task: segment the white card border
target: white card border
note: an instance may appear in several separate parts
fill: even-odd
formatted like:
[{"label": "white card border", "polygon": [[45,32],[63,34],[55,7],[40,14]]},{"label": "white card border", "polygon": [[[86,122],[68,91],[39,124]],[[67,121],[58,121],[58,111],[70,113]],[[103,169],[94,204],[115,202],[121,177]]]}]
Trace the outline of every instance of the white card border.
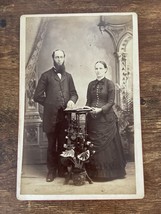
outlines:
[{"label": "white card border", "polygon": [[[23,15],[21,16],[20,27],[20,65],[19,88],[19,128],[18,141],[17,174],[17,189],[16,196],[17,194],[17,199],[22,200],[107,200],[112,199],[110,200],[117,199],[142,199],[144,196],[144,184],[143,165],[142,144],[141,123],[140,100],[140,90],[139,71],[138,34],[138,18],[136,13],[132,12],[128,13],[84,13],[62,14],[45,14]],[[26,17],[56,17],[79,16],[88,16],[105,15],[132,15],[133,19],[133,70],[135,71],[135,75],[133,75],[133,88],[134,112],[134,121],[135,135],[134,140],[135,150],[134,148],[135,154],[135,162],[136,184],[136,194],[119,194],[97,195],[99,194],[93,195],[34,195],[22,195],[20,192],[21,176],[22,164],[23,142],[24,120],[25,99],[24,95],[25,87],[25,50],[26,40],[25,36],[26,22]]]}]

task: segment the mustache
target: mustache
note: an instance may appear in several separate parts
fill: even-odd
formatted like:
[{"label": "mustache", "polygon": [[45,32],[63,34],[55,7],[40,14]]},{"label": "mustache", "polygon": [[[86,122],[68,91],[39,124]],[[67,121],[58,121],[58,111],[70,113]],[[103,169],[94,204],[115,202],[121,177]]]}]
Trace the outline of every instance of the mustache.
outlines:
[{"label": "mustache", "polygon": [[54,65],[55,67],[59,67],[64,66],[64,62],[63,61],[62,65],[57,64],[55,60],[54,61]]}]

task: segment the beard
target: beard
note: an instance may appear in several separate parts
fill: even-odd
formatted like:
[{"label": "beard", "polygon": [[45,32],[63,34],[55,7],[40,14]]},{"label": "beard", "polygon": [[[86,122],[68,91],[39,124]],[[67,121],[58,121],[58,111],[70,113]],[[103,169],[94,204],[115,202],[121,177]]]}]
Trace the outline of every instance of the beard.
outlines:
[{"label": "beard", "polygon": [[65,68],[64,61],[62,65],[58,65],[54,60],[54,65],[56,69],[57,74],[58,73],[62,73],[61,74],[65,72]]}]

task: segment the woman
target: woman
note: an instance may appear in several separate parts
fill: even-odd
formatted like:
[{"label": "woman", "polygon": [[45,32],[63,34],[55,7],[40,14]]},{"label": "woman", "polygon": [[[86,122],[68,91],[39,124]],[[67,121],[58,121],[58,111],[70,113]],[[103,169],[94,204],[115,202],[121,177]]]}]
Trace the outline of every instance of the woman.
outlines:
[{"label": "woman", "polygon": [[95,65],[95,71],[97,79],[89,83],[87,93],[87,101],[86,106],[92,107],[93,110],[88,114],[87,119],[87,128],[89,140],[93,143],[96,152],[91,158],[89,162],[86,167],[88,173],[91,178],[96,181],[104,181],[111,180],[119,178],[124,178],[125,174],[126,174],[125,169],[126,162],[124,156],[118,128],[117,118],[113,110],[112,106],[114,105],[115,93],[115,87],[114,83],[105,77],[107,71],[107,67],[106,63],[102,61],[98,61]]}]

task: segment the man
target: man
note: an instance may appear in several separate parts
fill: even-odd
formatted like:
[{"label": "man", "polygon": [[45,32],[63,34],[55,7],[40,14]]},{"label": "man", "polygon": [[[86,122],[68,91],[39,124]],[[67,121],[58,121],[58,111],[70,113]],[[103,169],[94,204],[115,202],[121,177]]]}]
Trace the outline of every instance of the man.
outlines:
[{"label": "man", "polygon": [[63,146],[65,142],[65,129],[67,124],[63,110],[67,107],[69,108],[73,108],[78,98],[78,97],[71,74],[70,74],[65,71],[65,67],[64,63],[65,59],[65,54],[63,50],[55,50],[52,55],[54,66],[49,70],[43,73],[40,78],[34,95],[34,101],[44,106],[43,123],[43,131],[46,132],[47,137],[48,141],[47,158],[47,165],[48,171],[46,179],[47,182],[52,182],[56,176],[58,170],[58,175],[61,176],[63,175],[63,168],[60,162],[60,155],[63,149]]}]

